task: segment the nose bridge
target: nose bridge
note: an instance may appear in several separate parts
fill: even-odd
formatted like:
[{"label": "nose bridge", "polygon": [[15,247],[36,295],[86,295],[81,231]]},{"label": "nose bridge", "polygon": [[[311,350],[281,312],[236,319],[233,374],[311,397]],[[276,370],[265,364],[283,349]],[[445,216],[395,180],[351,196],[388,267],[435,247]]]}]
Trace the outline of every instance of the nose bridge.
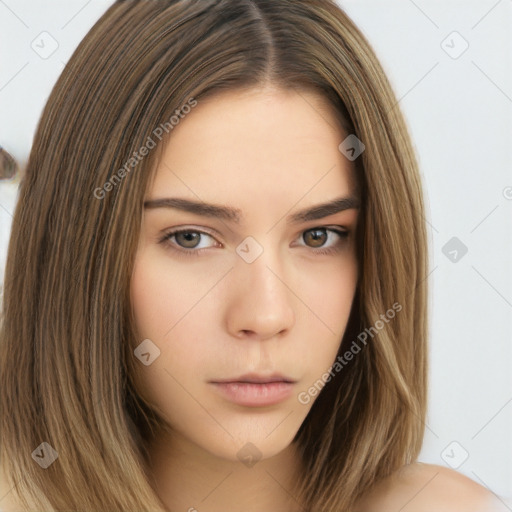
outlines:
[{"label": "nose bridge", "polygon": [[265,299],[288,300],[288,288],[284,285],[283,266],[275,257],[270,256],[270,251],[265,251],[257,260],[250,264],[244,264],[241,271],[246,275],[250,285],[248,290],[253,292],[256,297],[260,296]]},{"label": "nose bridge", "polygon": [[259,235],[257,239],[251,236],[246,237],[239,245],[236,250],[238,257],[236,261],[236,271],[245,277],[246,280],[251,280],[253,286],[259,285],[269,289],[276,287],[277,283],[284,284],[275,276],[283,274],[285,264],[283,259],[278,241],[274,240],[272,235]]},{"label": "nose bridge", "polygon": [[254,240],[245,240],[237,250],[238,255],[232,277],[234,281],[234,293],[231,299],[228,313],[230,329],[238,336],[242,332],[264,338],[273,336],[283,331],[290,329],[295,321],[295,314],[292,294],[286,283],[286,265],[281,258],[279,249],[268,244],[257,246]]}]

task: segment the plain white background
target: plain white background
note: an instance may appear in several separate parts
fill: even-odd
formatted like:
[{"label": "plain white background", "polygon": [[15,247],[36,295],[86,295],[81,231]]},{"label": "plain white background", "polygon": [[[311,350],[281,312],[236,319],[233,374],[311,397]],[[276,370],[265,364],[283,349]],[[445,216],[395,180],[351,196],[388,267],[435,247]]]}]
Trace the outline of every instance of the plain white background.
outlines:
[{"label": "plain white background", "polygon": [[[504,511],[512,506],[512,454],[512,269],[512,156],[510,150],[512,130],[512,1],[338,0],[369,39],[388,74],[411,131],[420,164],[426,194],[430,244],[430,283],[431,361],[430,403],[424,448],[419,460],[453,467],[495,492],[504,499]],[[91,26],[111,4],[111,0],[47,0],[43,3],[26,0],[0,0],[0,144],[21,162],[26,160],[45,100],[71,54]],[[9,230],[16,199],[17,186],[14,182],[0,184],[0,266],[3,273]]]}]

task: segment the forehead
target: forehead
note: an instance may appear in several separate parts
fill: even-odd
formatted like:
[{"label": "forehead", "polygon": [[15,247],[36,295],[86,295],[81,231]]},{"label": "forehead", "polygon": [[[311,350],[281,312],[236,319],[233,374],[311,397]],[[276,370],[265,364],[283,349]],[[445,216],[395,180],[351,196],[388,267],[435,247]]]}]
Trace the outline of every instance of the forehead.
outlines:
[{"label": "forehead", "polygon": [[252,89],[248,91],[226,92],[198,102],[197,106],[181,120],[171,133],[147,196],[153,199],[171,195],[227,203],[242,209],[264,205],[280,205],[281,210],[304,199],[304,203],[320,202],[339,196],[352,194],[355,189],[355,171],[352,163],[337,149],[346,136],[335,113],[326,99],[312,92]]}]

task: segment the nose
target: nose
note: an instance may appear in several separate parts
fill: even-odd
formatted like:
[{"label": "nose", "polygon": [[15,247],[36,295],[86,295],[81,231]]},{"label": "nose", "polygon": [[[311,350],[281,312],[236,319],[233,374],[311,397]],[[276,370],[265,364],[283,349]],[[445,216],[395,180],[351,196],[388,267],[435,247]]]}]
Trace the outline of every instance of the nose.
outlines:
[{"label": "nose", "polygon": [[260,257],[250,264],[240,259],[231,273],[230,291],[226,305],[226,322],[228,333],[237,338],[263,340],[283,335],[291,329],[295,321],[295,314],[292,302],[294,294],[284,275],[283,268],[274,257],[270,257],[270,251],[264,251]]}]

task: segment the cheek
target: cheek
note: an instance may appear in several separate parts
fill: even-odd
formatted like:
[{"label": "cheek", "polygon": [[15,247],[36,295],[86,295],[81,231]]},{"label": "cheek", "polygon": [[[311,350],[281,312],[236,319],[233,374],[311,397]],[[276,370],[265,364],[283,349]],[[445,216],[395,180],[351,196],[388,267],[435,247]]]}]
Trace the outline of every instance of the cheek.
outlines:
[{"label": "cheek", "polygon": [[164,273],[159,272],[151,259],[142,257],[136,260],[131,282],[131,295],[132,307],[138,333],[140,337],[153,339],[154,338],[160,338],[172,323],[171,312],[174,311],[172,294],[166,293],[165,292],[171,284],[171,279]]},{"label": "cheek", "polygon": [[149,339],[159,348],[160,354],[148,368],[180,373],[202,365],[208,348],[208,333],[212,327],[213,316],[219,314],[204,307],[208,300],[204,300],[213,279],[217,279],[217,275],[208,275],[202,276],[198,273],[171,271],[169,259],[147,250],[137,255],[131,280],[130,290],[132,307],[138,342]]},{"label": "cheek", "polygon": [[357,286],[358,272],[357,261],[352,251],[347,253],[322,265],[315,265],[314,272],[310,267],[306,270],[302,269],[298,278],[298,289],[302,292],[299,297],[303,299],[305,305],[317,319],[316,325],[318,329],[323,326],[322,332],[326,334],[338,334],[344,327],[349,314]]},{"label": "cheek", "polygon": [[159,258],[146,251],[137,255],[132,275],[130,289],[131,303],[137,331],[137,343],[149,339],[156,347],[149,345],[154,354],[158,353],[157,357],[147,366],[136,361],[135,381],[139,394],[159,410],[160,414],[168,419],[167,413],[175,407],[190,407],[190,398],[179,385],[190,378],[190,369],[202,366],[202,352],[195,340],[202,338],[200,330],[204,327],[196,321],[193,332],[187,315],[194,293],[188,292],[186,285],[188,280],[178,273],[169,271],[169,266],[164,264]]},{"label": "cheek", "polygon": [[304,273],[301,279],[302,284],[301,288],[307,317],[302,324],[305,333],[301,337],[303,345],[303,356],[308,360],[309,378],[310,382],[318,378],[329,369],[335,359],[341,343],[349,318],[357,285],[358,272],[356,259],[351,255],[342,261],[338,260],[329,265],[319,266],[315,273]]},{"label": "cheek", "polygon": [[136,257],[131,282],[131,303],[137,329],[139,336],[143,339],[147,338],[154,339],[160,346],[169,338],[169,334],[187,313],[192,310],[200,297],[204,294],[206,285],[198,275],[194,280],[189,273],[177,271],[170,266],[169,259],[150,250],[144,250]]}]

